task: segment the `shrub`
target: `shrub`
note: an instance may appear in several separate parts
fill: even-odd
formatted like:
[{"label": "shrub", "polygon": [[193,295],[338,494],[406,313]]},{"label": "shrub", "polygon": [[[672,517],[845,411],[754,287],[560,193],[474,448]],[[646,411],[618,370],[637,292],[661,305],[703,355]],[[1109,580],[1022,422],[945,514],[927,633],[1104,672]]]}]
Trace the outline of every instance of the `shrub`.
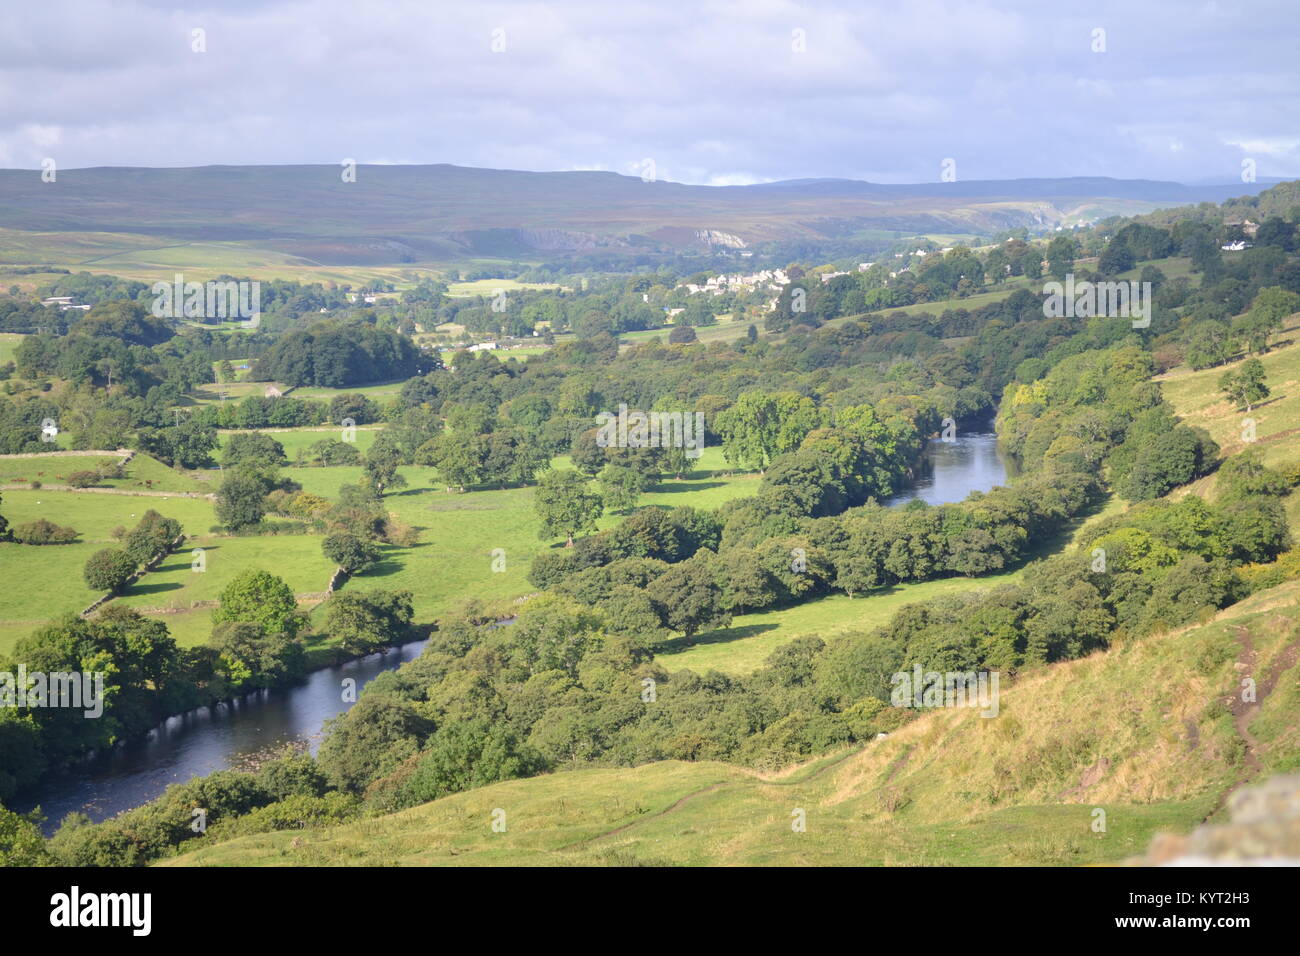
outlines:
[{"label": "shrub", "polygon": [[84,579],[92,590],[116,593],[133,577],[137,565],[123,549],[107,548],[97,552],[88,559],[83,570]]},{"label": "shrub", "polygon": [[350,574],[364,570],[374,565],[379,560],[380,554],[379,548],[372,542],[346,531],[340,531],[329,535],[323,540],[322,549],[326,557]]},{"label": "shrub", "polygon": [[90,470],[79,470],[69,474],[66,480],[71,487],[80,489],[93,487],[99,483],[100,479],[100,475],[98,471]]},{"label": "shrub", "polygon": [[77,536],[77,531],[70,527],[62,527],[43,519],[38,520],[15,527],[13,531],[13,539],[21,544],[38,545],[64,544],[73,542]]}]

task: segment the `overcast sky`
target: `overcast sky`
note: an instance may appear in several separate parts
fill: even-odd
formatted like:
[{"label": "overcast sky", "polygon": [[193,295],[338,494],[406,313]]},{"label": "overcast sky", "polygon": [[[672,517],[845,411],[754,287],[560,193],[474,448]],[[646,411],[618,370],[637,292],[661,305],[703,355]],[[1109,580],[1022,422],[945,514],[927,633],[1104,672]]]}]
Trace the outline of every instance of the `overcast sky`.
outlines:
[{"label": "overcast sky", "polygon": [[276,163],[437,163],[538,170],[602,169],[633,174],[648,157],[659,179],[722,185],[805,177],[849,177],[884,182],[935,182],[949,157],[960,180],[1080,175],[1240,182],[1242,159],[1254,159],[1259,177],[1300,177],[1300,4],[1296,0],[1067,2],[788,2],[784,0],[558,0],[554,2],[383,2],[379,0],[229,1],[186,8],[163,2],[6,0],[0,36],[0,167],[38,168],[48,156],[62,169],[102,165],[169,166]]}]

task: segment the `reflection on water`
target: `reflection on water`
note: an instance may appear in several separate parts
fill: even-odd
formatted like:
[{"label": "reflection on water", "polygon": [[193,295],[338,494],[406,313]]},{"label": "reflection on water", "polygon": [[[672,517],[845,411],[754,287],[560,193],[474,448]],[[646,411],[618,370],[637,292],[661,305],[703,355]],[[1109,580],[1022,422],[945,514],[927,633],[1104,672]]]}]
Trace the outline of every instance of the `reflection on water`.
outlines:
[{"label": "reflection on water", "polygon": [[889,499],[886,504],[890,506],[901,505],[918,498],[931,505],[936,505],[962,501],[973,491],[987,491],[1006,482],[1009,468],[998,450],[997,437],[992,431],[962,434],[950,443],[934,438],[927,447],[920,472],[910,488]]},{"label": "reflection on water", "polygon": [[352,706],[343,700],[343,680],[353,678],[357,692],[374,677],[420,655],[427,641],[419,641],[312,673],[299,685],[253,693],[241,699],[171,717],[144,735],[47,777],[38,795],[21,810],[38,803],[46,817],[45,832],[52,832],[67,812],[81,811],[98,821],[156,798],[169,785],[231,767],[279,749],[293,741],[306,741],[314,753],[319,745],[324,722]]}]

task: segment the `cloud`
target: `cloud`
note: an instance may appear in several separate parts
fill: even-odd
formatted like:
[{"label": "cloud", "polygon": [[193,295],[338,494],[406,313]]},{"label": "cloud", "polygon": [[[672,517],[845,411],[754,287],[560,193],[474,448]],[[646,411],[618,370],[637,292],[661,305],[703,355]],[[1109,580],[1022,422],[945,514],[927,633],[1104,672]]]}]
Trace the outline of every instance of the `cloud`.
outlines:
[{"label": "cloud", "polygon": [[[956,158],[963,178],[1092,175],[1170,179],[1234,178],[1243,155],[1259,155],[1262,175],[1300,175],[1295,139],[1297,78],[1290,1],[1186,6],[1176,0],[1096,3],[1083,13],[1028,1],[922,0],[907,3],[705,0],[687,5],[647,0],[489,0],[465,3],[240,0],[185,10],[160,2],[56,0],[15,6],[0,37],[0,162],[34,168],[51,152],[62,168],[95,165],[171,165],[409,161],[514,168],[619,170],[653,157],[658,178],[723,184],[821,176],[933,182],[945,157]],[[1106,30],[1105,53],[1093,52],[1093,29]],[[193,30],[203,29],[206,53],[193,51]]]}]

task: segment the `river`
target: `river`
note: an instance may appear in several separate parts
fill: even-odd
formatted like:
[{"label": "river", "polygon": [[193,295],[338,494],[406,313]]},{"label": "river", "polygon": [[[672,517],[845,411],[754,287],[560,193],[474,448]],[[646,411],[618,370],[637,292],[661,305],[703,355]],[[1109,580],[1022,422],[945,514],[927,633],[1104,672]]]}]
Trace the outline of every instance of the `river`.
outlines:
[{"label": "river", "polygon": [[239,699],[168,718],[143,737],[127,741],[46,776],[38,794],[25,803],[17,802],[13,809],[27,810],[38,803],[46,817],[44,832],[51,834],[69,811],[81,811],[98,821],[157,798],[169,785],[245,763],[295,742],[306,741],[313,753],[318,749],[323,722],[347,709],[343,691],[343,680],[352,678],[358,693],[373,678],[419,656],[428,641],[417,641],[346,663],[312,672],[300,684],[256,692]]},{"label": "river", "polygon": [[[420,655],[426,642],[415,642],[368,657],[311,673],[301,684],[249,695],[239,700],[169,718],[143,738],[129,741],[46,777],[37,795],[13,808],[27,810],[38,802],[46,818],[45,831],[51,834],[69,811],[83,811],[96,822],[158,797],[168,785],[246,763],[296,741],[306,741],[315,753],[324,722],[347,708],[341,689],[344,678],[354,678],[358,691],[374,677]],[[1008,472],[992,432],[983,431],[961,434],[953,441],[931,440],[912,486],[886,503],[896,507],[917,498],[933,505],[961,501],[972,491],[986,491],[1004,482]]]},{"label": "river", "polygon": [[978,431],[958,435],[954,441],[932,439],[925,450],[921,466],[910,487],[884,502],[890,507],[900,506],[916,499],[935,505],[962,501],[973,491],[987,491],[1005,482],[1009,473],[1013,473],[999,450],[996,434],[991,431]]}]

